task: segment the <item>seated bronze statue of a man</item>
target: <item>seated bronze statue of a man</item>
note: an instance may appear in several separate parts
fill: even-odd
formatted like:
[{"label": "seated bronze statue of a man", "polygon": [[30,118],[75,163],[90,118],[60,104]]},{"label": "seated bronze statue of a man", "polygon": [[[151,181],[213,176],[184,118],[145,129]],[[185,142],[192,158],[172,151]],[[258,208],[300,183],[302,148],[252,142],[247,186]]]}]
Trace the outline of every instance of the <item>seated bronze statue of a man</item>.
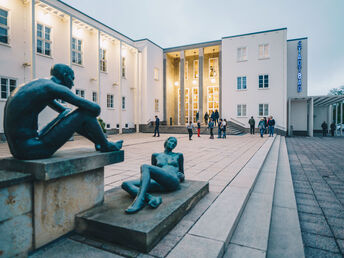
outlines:
[{"label": "seated bronze statue of a man", "polygon": [[180,188],[180,182],[184,182],[183,153],[175,153],[171,151],[177,146],[177,139],[174,137],[169,137],[164,144],[165,149],[163,153],[153,153],[151,160],[152,165],[141,165],[141,179],[123,182],[122,188],[129,193],[132,197],[136,197],[132,204],[126,209],[126,213],[133,213],[137,212],[143,208],[148,204],[151,208],[156,208],[160,205],[162,201],[161,197],[156,197],[148,193],[157,192],[169,192],[177,190]]},{"label": "seated bronze statue of a man", "polygon": [[[7,100],[4,112],[4,130],[9,147],[12,154],[15,158],[27,160],[28,159],[37,159],[48,158],[72,137],[75,132],[79,133],[94,143],[97,151],[106,152],[115,151],[121,149],[123,141],[119,141],[115,143],[107,141],[97,120],[100,113],[100,106],[76,95],[70,90],[74,84],[74,72],[69,66],[62,64],[56,64],[51,70],[51,79],[40,79],[34,80],[14,90],[11,96]],[[38,115],[47,106],[60,113],[57,118],[52,121],[40,131],[38,131]],[[73,112],[69,109],[58,103],[57,100],[62,100],[77,107]]]}]

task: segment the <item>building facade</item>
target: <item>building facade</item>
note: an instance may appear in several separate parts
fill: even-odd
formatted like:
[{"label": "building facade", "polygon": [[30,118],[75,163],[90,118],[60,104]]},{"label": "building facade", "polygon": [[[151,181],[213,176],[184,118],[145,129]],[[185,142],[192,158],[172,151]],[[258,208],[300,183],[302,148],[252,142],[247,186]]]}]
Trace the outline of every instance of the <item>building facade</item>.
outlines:
[{"label": "building facade", "polygon": [[[73,89],[77,95],[98,103],[102,107],[101,117],[109,131],[129,132],[138,130],[140,124],[146,124],[157,115],[169,125],[182,125],[191,121],[196,122],[197,111],[201,122],[206,112],[210,115],[217,109],[222,117],[243,127],[248,127],[248,120],[252,115],[258,123],[259,118],[273,115],[277,123],[277,127],[283,134],[291,129],[305,131],[309,130],[309,102],[301,99],[307,97],[307,38],[287,40],[287,28],[226,37],[214,41],[163,49],[148,39],[134,40],[103,24],[59,0],[0,0],[0,68],[1,86],[0,107],[2,120],[5,102],[13,89],[36,78],[49,77],[50,69],[55,63],[64,63],[70,65],[75,73],[75,85]],[[40,116],[39,122],[42,127],[56,114],[48,108]],[[0,133],[4,130],[1,124]]]}]

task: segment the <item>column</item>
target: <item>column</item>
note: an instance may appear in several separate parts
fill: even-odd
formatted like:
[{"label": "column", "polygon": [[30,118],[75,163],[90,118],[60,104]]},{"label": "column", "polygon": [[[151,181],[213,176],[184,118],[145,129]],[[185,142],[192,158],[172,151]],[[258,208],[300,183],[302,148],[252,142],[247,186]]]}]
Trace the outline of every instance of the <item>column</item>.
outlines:
[{"label": "column", "polygon": [[166,90],[167,92],[166,85],[166,78],[167,74],[166,71],[166,53],[164,53],[163,56],[163,115],[162,120],[163,120],[167,122],[167,125],[169,125],[169,123],[166,113],[167,115],[167,109],[166,111],[167,106],[166,99]]},{"label": "column", "polygon": [[135,85],[134,110],[134,121],[136,128],[136,133],[139,133],[139,115],[140,117],[139,110],[139,80],[140,76],[139,61],[139,52],[137,49],[136,54],[136,78]]},{"label": "column", "polygon": [[119,45],[120,51],[120,53],[119,58],[120,56],[119,69],[119,75],[120,81],[118,89],[118,107],[119,113],[118,111],[119,117],[119,134],[122,134],[122,99],[121,94],[122,90],[122,84],[123,80],[122,75],[122,49],[123,45],[121,40]]},{"label": "column", "polygon": [[287,123],[288,127],[288,136],[292,136],[291,133],[291,98],[289,98],[288,101],[288,119]]},{"label": "column", "polygon": [[311,137],[313,137],[313,107],[314,109],[313,105],[314,107],[313,102],[313,98],[310,98],[309,103],[309,120],[308,135]]},{"label": "column", "polygon": [[199,48],[199,87],[198,91],[199,109],[199,117],[201,124],[203,121],[204,114],[203,107],[203,71],[204,57],[204,53],[203,48]]},{"label": "column", "polygon": [[31,78],[32,80],[36,78],[36,30],[35,11],[35,2],[37,1],[32,0],[31,3],[31,34],[32,32],[31,39]]},{"label": "column", "polygon": [[220,44],[219,51],[219,57],[218,61],[219,77],[218,76],[219,80],[219,112],[220,118],[223,118],[222,109],[222,51],[221,46]]},{"label": "column", "polygon": [[340,116],[340,124],[341,122],[340,130],[340,134],[342,137],[343,133],[343,110],[344,112],[343,107],[343,102],[341,102],[340,105],[340,111],[341,109]]},{"label": "column", "polygon": [[181,114],[181,119],[180,123],[181,125],[185,125],[185,101],[184,94],[185,96],[184,81],[184,51],[181,51],[180,54],[179,72],[180,86],[180,100],[181,106],[180,110]]},{"label": "column", "polygon": [[338,135],[337,127],[338,121],[338,115],[339,107],[338,103],[334,104],[336,105],[335,120],[335,124],[336,126],[335,133],[336,131],[335,135]]},{"label": "column", "polygon": [[327,122],[329,126],[331,125],[332,121],[331,117],[332,113],[332,105],[329,105],[328,108],[328,121]]}]

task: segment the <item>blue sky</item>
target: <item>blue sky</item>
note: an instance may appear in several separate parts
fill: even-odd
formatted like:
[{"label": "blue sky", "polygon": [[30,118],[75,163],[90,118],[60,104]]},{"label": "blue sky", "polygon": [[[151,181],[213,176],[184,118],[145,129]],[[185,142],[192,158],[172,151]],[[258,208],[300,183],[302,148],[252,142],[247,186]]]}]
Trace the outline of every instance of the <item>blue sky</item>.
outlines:
[{"label": "blue sky", "polygon": [[329,89],[344,85],[344,0],[214,0],[210,1],[200,0],[96,0],[63,0],[63,1],[133,39],[148,38],[163,48],[220,39],[225,36],[241,34],[286,27],[288,28],[288,39],[303,37],[308,37],[308,87],[309,95],[323,95],[328,93]]}]

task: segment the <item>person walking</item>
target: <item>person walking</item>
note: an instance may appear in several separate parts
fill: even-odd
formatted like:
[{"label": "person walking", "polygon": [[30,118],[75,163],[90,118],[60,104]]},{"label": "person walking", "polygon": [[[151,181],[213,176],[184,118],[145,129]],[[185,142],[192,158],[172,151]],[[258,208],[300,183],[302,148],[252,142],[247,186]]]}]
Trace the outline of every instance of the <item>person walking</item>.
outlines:
[{"label": "person walking", "polygon": [[214,126],[216,126],[215,119],[215,113],[213,110],[210,117],[213,122],[214,122]]},{"label": "person walking", "polygon": [[205,124],[208,125],[209,114],[206,112],[204,116]]},{"label": "person walking", "polygon": [[328,129],[328,125],[325,121],[321,124],[323,136],[327,136]]},{"label": "person walking", "polygon": [[196,116],[196,121],[200,120],[199,119],[199,111],[197,111]]},{"label": "person walking", "polygon": [[266,129],[266,124],[264,118],[262,118],[259,123],[258,125],[258,129],[259,127],[261,137],[263,138],[264,133]]},{"label": "person walking", "polygon": [[336,130],[336,125],[334,121],[333,121],[330,126],[331,134],[332,138],[334,136],[335,128]]},{"label": "person walking", "polygon": [[226,139],[226,130],[227,122],[225,118],[222,123],[222,126],[223,138]]},{"label": "person walking", "polygon": [[266,133],[268,133],[267,129],[268,131],[268,124],[267,119],[268,118],[264,117],[265,129],[264,133],[268,134]]},{"label": "person walking", "polygon": [[254,133],[255,129],[255,121],[252,115],[248,122],[250,126],[250,134],[254,134],[255,132]]},{"label": "person walking", "polygon": [[268,121],[268,127],[269,133],[269,137],[273,137],[274,132],[275,120],[274,121],[273,116],[270,116],[269,120]]},{"label": "person walking", "polygon": [[197,122],[197,132],[199,138],[200,136],[201,124],[199,119]]},{"label": "person walking", "polygon": [[214,116],[215,120],[215,127],[217,122],[218,124],[219,119],[219,113],[217,109],[216,108]]},{"label": "person walking", "polygon": [[222,120],[221,118],[218,122],[218,137],[216,138],[221,138],[222,132]]},{"label": "person walking", "polygon": [[160,121],[160,120],[156,114],[155,116],[155,128],[153,137],[160,137],[159,129]]},{"label": "person walking", "polygon": [[210,130],[210,139],[214,139],[213,129],[214,127],[214,123],[212,119],[210,119],[208,126],[208,127]]},{"label": "person walking", "polygon": [[191,121],[190,121],[188,125],[187,124],[187,128],[189,136],[189,140],[192,140],[193,130],[193,125]]}]

